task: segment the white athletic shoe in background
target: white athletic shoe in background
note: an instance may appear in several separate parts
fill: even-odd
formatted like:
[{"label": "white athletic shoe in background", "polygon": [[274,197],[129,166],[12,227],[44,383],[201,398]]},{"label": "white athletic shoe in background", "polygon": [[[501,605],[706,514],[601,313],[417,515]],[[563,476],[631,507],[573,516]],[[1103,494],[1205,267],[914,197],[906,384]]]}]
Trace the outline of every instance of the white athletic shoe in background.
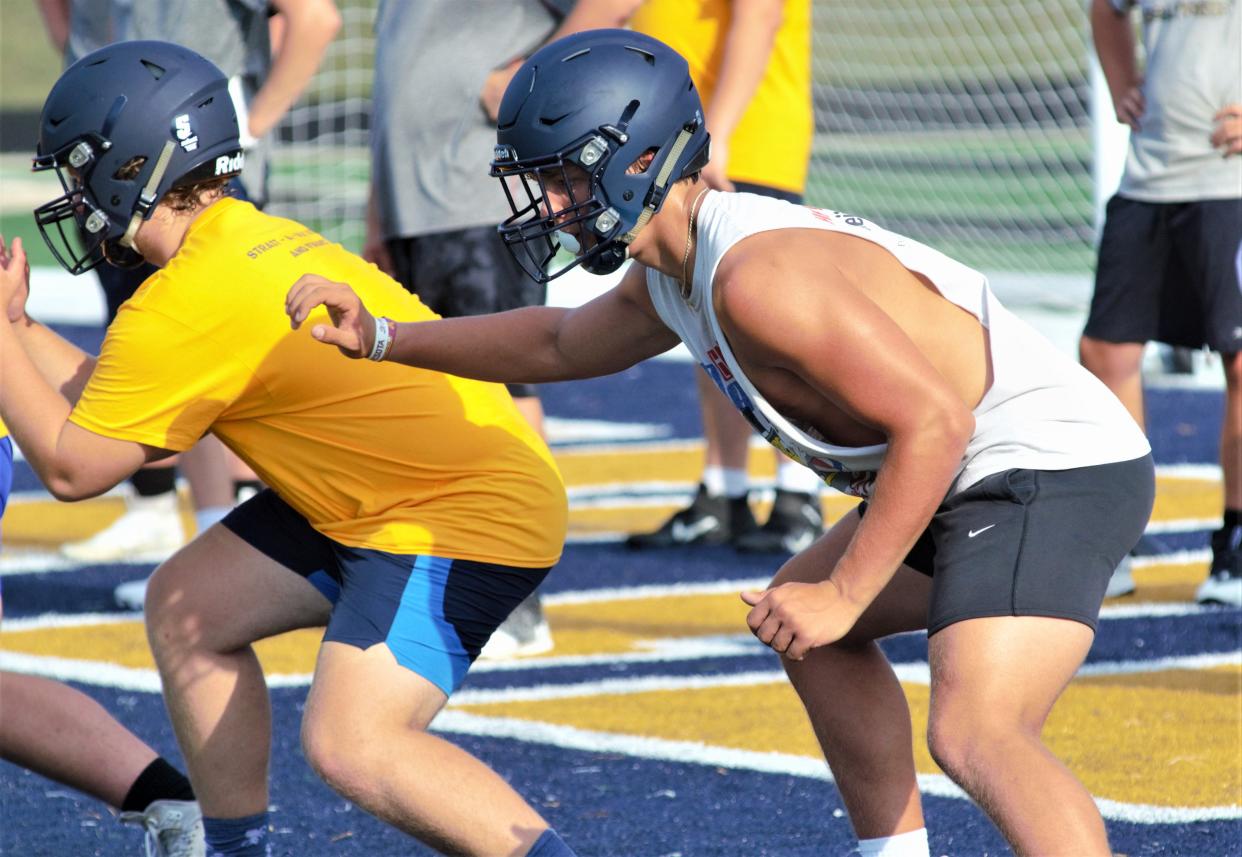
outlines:
[{"label": "white athletic shoe in background", "polygon": [[549,624],[544,616],[538,594],[530,596],[520,603],[491,636],[480,652],[478,660],[498,661],[543,654],[553,649],[554,645]]},{"label": "white athletic shoe in background", "polygon": [[95,564],[137,559],[160,560],[170,555],[185,544],[186,538],[180,514],[179,499],[175,491],[151,497],[132,496],[128,499],[125,513],[105,529],[84,540],[61,545],[61,554],[67,558],[78,562]]},{"label": "white athletic shoe in background", "polygon": [[129,812],[120,814],[119,819],[122,823],[139,825],[145,829],[146,857],[206,857],[205,838],[201,811],[196,801],[161,800],[153,802],[144,812]]},{"label": "white athletic shoe in background", "polygon": [[1223,573],[1219,573],[1210,576],[1200,585],[1196,593],[1196,602],[1203,604],[1222,604],[1237,607],[1242,607],[1242,577],[1233,576]]},{"label": "white athletic shoe in background", "polygon": [[114,600],[119,607],[129,610],[140,611],[144,610],[145,596],[149,579],[143,579],[119,584],[114,590]]},{"label": "white athletic shoe in background", "polygon": [[1132,594],[1136,589],[1132,574],[1132,557],[1128,554],[1120,562],[1110,578],[1105,594],[1105,598],[1113,598]]}]

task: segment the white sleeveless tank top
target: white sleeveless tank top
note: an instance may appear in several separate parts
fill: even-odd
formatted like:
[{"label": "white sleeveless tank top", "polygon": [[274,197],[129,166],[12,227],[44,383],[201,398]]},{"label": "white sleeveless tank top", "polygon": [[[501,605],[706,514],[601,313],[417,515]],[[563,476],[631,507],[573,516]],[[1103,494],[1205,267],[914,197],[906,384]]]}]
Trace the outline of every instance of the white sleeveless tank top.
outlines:
[{"label": "white sleeveless tank top", "polygon": [[987,330],[994,381],[973,412],[976,423],[950,494],[961,491],[988,475],[1013,468],[1060,470],[1136,459],[1151,451],[1146,437],[1108,388],[999,303],[982,274],[920,243],[885,230],[862,218],[834,211],[813,209],[754,194],[707,192],[697,216],[697,251],[690,296],[683,299],[678,280],[649,268],[647,286],[657,312],[760,435],[787,456],[812,469],[832,487],[855,496],[868,497],[887,446],[837,447],[807,428],[795,425],[765,400],[740,367],[719,327],[712,301],[713,280],[720,260],[736,243],[753,234],[776,229],[811,228],[854,235],[882,246],[909,270],[927,278],[945,298],[975,316]]}]

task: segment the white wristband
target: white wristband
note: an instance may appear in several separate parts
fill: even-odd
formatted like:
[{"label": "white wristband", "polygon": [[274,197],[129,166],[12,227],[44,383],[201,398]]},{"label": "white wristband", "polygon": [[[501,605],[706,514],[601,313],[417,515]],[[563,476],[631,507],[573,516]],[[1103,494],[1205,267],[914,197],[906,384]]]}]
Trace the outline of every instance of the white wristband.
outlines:
[{"label": "white wristband", "polygon": [[367,358],[373,361],[383,361],[387,356],[392,346],[392,335],[395,331],[395,324],[390,325],[389,319],[382,317],[375,317],[374,344]]}]

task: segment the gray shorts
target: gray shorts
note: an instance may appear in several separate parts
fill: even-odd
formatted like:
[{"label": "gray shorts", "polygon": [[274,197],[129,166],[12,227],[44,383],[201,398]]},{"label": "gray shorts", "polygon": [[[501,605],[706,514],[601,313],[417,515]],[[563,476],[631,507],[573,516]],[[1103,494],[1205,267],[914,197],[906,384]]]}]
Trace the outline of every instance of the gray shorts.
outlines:
[{"label": "gray shorts", "polygon": [[[455,317],[494,313],[522,307],[544,305],[547,286],[536,282],[525,274],[499,236],[495,226],[484,226],[389,240],[387,246],[399,281],[408,290],[417,294],[422,302],[443,317]],[[521,398],[537,396],[537,388],[528,384],[508,384],[511,395]]]},{"label": "gray shorts", "polygon": [[1095,629],[1108,580],[1119,562],[1137,542],[1148,524],[1154,498],[1154,466],[1150,455],[1129,461],[1058,471],[1015,469],[993,474],[944,501],[904,563],[933,579],[928,625],[929,636],[957,621],[992,616],[1044,616],[1077,620]]}]

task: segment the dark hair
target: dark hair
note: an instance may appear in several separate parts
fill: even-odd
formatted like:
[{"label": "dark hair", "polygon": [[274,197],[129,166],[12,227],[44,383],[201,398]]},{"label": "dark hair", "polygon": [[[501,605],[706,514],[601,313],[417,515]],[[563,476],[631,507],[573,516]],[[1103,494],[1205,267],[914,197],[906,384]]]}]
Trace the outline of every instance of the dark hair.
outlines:
[{"label": "dark hair", "polygon": [[[203,205],[203,197],[208,196],[223,196],[229,193],[228,186],[231,177],[212,178],[186,185],[175,185],[165,193],[159,202],[178,212],[191,211]],[[148,158],[139,156],[129,160],[117,170],[115,177],[119,179],[131,179],[139,173]]]}]

